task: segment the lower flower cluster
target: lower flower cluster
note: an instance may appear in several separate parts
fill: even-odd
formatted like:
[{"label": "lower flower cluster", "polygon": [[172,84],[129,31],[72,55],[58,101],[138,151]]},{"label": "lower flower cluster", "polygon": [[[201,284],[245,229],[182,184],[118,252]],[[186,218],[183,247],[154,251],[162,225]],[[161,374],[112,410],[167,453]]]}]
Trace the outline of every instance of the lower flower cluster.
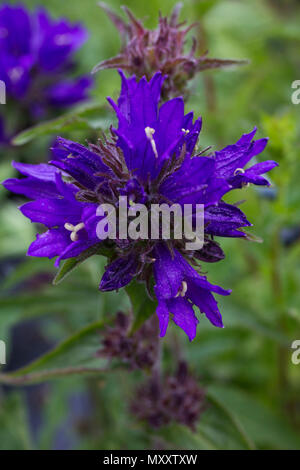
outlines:
[{"label": "lower flower cluster", "polygon": [[147,422],[151,427],[158,428],[171,422],[175,422],[189,427],[194,430],[197,421],[206,407],[205,402],[205,392],[198,384],[196,380],[189,371],[185,362],[179,362],[176,373],[162,378],[155,374],[144,384],[137,390],[136,395],[132,401],[131,406],[132,413],[139,419]]}]

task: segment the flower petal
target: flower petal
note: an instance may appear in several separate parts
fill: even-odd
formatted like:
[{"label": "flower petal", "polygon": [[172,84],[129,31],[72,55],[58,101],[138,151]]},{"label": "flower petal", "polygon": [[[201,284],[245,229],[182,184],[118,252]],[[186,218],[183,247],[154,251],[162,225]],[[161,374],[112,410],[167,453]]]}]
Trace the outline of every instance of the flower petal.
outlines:
[{"label": "flower petal", "polygon": [[170,316],[168,307],[165,300],[159,300],[156,312],[158,316],[159,321],[160,333],[160,337],[164,337],[166,333],[169,321]]},{"label": "flower petal", "polygon": [[195,314],[191,304],[185,299],[180,297],[175,299],[167,300],[167,305],[170,312],[174,315],[172,320],[188,335],[190,342],[195,338],[196,334],[197,325],[199,322]]},{"label": "flower petal", "polygon": [[243,237],[244,233],[236,229],[243,227],[252,225],[247,219],[245,215],[238,207],[222,202],[221,201],[218,205],[209,207],[205,211],[204,217],[205,225],[208,224],[205,229],[206,233],[209,233],[217,236],[230,237]]},{"label": "flower petal", "polygon": [[136,261],[134,257],[130,256],[131,257],[121,258],[116,260],[109,264],[103,276],[99,287],[101,291],[108,291],[117,290],[127,285],[132,280],[136,273],[137,267]]},{"label": "flower petal", "polygon": [[28,255],[35,257],[45,257],[52,258],[60,254],[71,242],[70,237],[65,230],[59,229],[51,229],[41,235],[38,234],[36,240],[32,242],[28,250]]}]

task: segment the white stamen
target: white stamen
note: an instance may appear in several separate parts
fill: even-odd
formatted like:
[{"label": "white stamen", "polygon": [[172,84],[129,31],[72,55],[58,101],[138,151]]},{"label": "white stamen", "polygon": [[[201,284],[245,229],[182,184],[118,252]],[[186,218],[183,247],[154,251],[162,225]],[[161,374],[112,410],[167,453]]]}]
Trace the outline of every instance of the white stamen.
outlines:
[{"label": "white stamen", "polygon": [[73,225],[69,223],[65,223],[64,226],[65,229],[69,231],[73,231],[74,230],[74,226]]},{"label": "white stamen", "polygon": [[73,233],[72,231],[70,235],[71,241],[72,241],[74,242],[78,240],[78,235],[77,233],[73,231]]},{"label": "white stamen", "polygon": [[244,174],[245,172],[246,171],[242,168],[237,168],[234,172],[234,176],[236,176],[240,174]]},{"label": "white stamen", "polygon": [[190,133],[191,132],[187,129],[182,128],[181,131],[186,135]]},{"label": "white stamen", "polygon": [[182,296],[180,297],[184,297],[187,291],[187,283],[184,281],[182,281],[182,290],[180,295]]},{"label": "white stamen", "polygon": [[65,229],[71,232],[70,237],[73,242],[78,240],[78,232],[82,229],[84,228],[84,223],[80,223],[75,226],[74,225],[69,223],[65,223],[64,226]]},{"label": "white stamen", "polygon": [[150,142],[154,153],[156,158],[158,158],[158,154],[155,141],[153,137],[154,133],[155,133],[155,129],[154,129],[150,127],[146,127],[145,129],[145,133],[147,138]]},{"label": "white stamen", "polygon": [[180,297],[178,296],[184,297],[187,291],[187,285],[186,281],[182,281],[182,285],[181,290],[180,288],[175,297],[175,298]]}]

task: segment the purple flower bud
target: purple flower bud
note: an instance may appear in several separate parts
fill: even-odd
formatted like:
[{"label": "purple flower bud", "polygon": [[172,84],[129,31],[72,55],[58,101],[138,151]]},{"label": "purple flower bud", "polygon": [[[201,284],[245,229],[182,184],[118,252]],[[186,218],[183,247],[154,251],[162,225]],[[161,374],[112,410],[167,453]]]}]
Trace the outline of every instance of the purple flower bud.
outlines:
[{"label": "purple flower bud", "polygon": [[146,29],[141,21],[134,17],[133,13],[126,6],[122,7],[128,18],[128,24],[104,3],[99,3],[119,31],[122,39],[122,47],[120,53],[115,57],[101,62],[93,68],[93,72],[108,69],[117,68],[141,78],[145,76],[149,79],[159,70],[166,76],[162,89],[162,95],[163,99],[187,94],[187,83],[198,73],[207,69],[243,64],[247,61],[228,60],[208,58],[206,52],[197,58],[196,54],[197,43],[194,37],[189,52],[185,53],[187,33],[198,24],[187,25],[178,21],[181,8],[181,3],[175,6],[169,18],[160,16],[157,28],[153,30]]},{"label": "purple flower bud", "polygon": [[189,373],[186,363],[180,361],[177,371],[175,375],[162,378],[155,374],[144,384],[137,389],[135,396],[131,403],[131,411],[139,420],[146,421],[151,427],[156,428],[166,425],[173,421],[195,430],[196,423],[205,409],[205,392],[198,384],[196,379]]},{"label": "purple flower bud", "polygon": [[97,355],[101,357],[105,357],[109,359],[116,359],[127,364],[132,369],[151,369],[157,360],[158,356],[158,325],[157,318],[153,317],[149,319],[133,334],[129,336],[131,323],[131,318],[120,311],[116,318],[115,325],[107,329],[103,336],[102,343],[102,348],[98,351]]}]

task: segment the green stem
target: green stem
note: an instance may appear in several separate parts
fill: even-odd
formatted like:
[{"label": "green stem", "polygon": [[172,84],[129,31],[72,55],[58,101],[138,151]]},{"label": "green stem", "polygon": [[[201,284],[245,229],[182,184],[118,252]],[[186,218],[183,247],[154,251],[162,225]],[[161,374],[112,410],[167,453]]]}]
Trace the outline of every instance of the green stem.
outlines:
[{"label": "green stem", "polygon": [[36,369],[48,364],[51,359],[55,358],[69,349],[83,338],[94,331],[102,328],[107,323],[101,320],[88,325],[75,333],[75,334],[63,341],[50,351],[21,369],[11,373],[10,375],[15,377],[22,376],[26,375]]},{"label": "green stem", "polygon": [[78,374],[88,374],[104,372],[107,371],[99,368],[83,366],[51,367],[56,358],[60,357],[69,352],[81,341],[85,340],[88,336],[96,331],[101,329],[104,325],[110,323],[101,320],[86,326],[77,332],[72,336],[63,341],[50,351],[24,367],[9,373],[0,373],[0,382],[9,385],[25,385],[44,381],[50,379]]},{"label": "green stem", "polygon": [[[275,231],[274,235],[271,252],[272,278],[272,292],[274,296],[277,307],[278,325],[280,330],[284,333],[286,332],[286,318],[284,304],[282,281],[280,273],[280,249],[279,228]],[[278,347],[278,387],[279,397],[283,407],[285,406],[288,383],[288,360],[289,360],[287,347],[280,345]]]},{"label": "green stem", "polygon": [[67,367],[58,369],[46,370],[39,372],[35,372],[18,376],[14,376],[9,374],[0,373],[0,383],[7,385],[15,386],[19,386],[30,385],[34,383],[40,383],[52,379],[73,375],[93,374],[97,374],[107,372],[107,370],[98,368],[78,367]]}]

